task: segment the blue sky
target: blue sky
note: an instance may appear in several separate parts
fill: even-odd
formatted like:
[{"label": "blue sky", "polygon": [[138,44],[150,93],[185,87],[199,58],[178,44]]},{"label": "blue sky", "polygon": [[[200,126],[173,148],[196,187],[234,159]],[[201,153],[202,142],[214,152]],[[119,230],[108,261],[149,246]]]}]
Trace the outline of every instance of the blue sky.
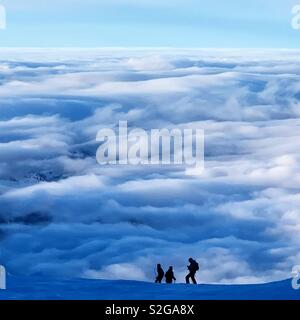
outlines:
[{"label": "blue sky", "polygon": [[56,0],[49,1],[43,0],[0,0],[0,4],[5,5],[7,12],[7,30],[0,30],[0,46],[6,47],[11,46],[29,47],[38,46],[54,47],[61,46],[91,47],[108,46],[161,46],[184,47],[251,47],[298,48],[300,41],[300,31],[293,30],[290,25],[291,17],[291,7],[300,1],[294,0],[254,0],[250,1],[232,0],[225,1],[221,0],[166,0],[162,1],[156,0]]}]

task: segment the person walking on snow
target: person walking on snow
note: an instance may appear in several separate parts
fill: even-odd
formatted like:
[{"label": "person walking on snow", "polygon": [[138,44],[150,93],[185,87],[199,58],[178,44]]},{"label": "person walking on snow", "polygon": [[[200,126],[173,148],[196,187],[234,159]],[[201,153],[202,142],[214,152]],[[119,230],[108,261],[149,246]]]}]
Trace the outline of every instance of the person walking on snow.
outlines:
[{"label": "person walking on snow", "polygon": [[166,283],[170,284],[173,283],[173,280],[176,281],[176,279],[174,275],[173,268],[171,265],[165,275],[166,281]]},{"label": "person walking on snow", "polygon": [[161,283],[162,280],[164,276],[164,271],[161,266],[161,264],[157,264],[157,276],[155,282],[156,283]]},{"label": "person walking on snow", "polygon": [[188,284],[190,283],[190,279],[192,280],[193,284],[197,284],[197,282],[195,278],[196,273],[199,269],[199,265],[193,258],[189,258],[189,263],[191,264],[187,267],[189,271],[189,273],[186,277],[186,283]]}]

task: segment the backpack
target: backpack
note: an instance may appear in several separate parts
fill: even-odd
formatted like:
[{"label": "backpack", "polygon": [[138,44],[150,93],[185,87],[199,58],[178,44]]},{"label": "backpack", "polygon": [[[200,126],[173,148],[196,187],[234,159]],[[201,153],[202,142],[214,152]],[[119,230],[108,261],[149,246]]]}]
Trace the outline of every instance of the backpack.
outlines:
[{"label": "backpack", "polygon": [[195,260],[195,271],[198,271],[199,269],[199,265]]}]

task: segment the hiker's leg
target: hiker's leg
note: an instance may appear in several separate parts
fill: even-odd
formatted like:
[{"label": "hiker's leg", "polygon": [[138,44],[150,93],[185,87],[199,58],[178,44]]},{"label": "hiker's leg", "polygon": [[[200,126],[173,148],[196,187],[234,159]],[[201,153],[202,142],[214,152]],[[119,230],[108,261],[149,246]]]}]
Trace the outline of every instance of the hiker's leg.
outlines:
[{"label": "hiker's leg", "polygon": [[189,280],[191,276],[190,273],[186,276],[186,283],[189,284],[190,283]]},{"label": "hiker's leg", "polygon": [[191,277],[193,284],[197,284],[197,282],[195,278],[195,274],[194,272],[191,276]]}]

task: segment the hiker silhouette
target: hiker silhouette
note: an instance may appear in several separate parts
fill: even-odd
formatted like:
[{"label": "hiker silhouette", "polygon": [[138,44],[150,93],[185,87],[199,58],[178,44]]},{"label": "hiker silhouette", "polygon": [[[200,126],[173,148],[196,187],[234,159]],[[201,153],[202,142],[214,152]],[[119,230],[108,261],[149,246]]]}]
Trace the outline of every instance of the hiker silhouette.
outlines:
[{"label": "hiker silhouette", "polygon": [[172,280],[176,281],[176,279],[174,275],[173,268],[171,265],[165,275],[166,281],[166,283],[170,284],[174,281]]},{"label": "hiker silhouette", "polygon": [[186,277],[186,283],[189,284],[191,279],[194,284],[197,284],[197,282],[195,278],[196,273],[199,269],[199,265],[193,258],[189,258],[189,263],[191,264],[187,267],[189,271],[189,273]]},{"label": "hiker silhouette", "polygon": [[161,264],[157,264],[157,276],[155,282],[156,283],[161,283],[162,280],[164,276],[164,271],[161,266]]}]

